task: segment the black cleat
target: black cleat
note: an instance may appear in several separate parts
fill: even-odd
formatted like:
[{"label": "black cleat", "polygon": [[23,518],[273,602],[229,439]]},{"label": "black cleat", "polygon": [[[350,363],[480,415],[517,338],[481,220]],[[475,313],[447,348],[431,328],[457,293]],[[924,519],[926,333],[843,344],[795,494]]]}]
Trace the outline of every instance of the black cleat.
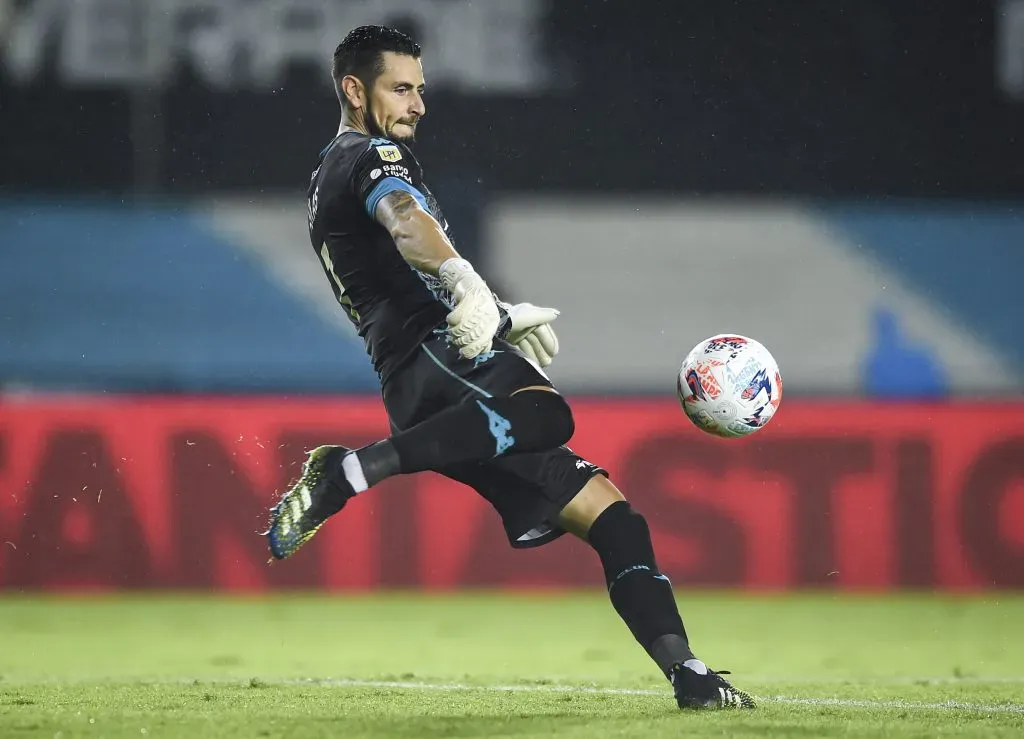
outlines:
[{"label": "black cleat", "polygon": [[303,466],[303,473],[272,509],[270,526],[266,534],[273,557],[280,560],[292,555],[305,543],[312,538],[325,521],[343,508],[345,503],[356,494],[340,470],[340,462],[349,449],[342,446],[325,445],[312,450]]},{"label": "black cleat", "polygon": [[686,662],[674,664],[669,674],[679,708],[684,709],[721,709],[736,708],[755,709],[755,704],[750,695],[733,687],[721,674],[731,674],[727,671],[717,672],[711,670],[698,660],[687,660]]}]

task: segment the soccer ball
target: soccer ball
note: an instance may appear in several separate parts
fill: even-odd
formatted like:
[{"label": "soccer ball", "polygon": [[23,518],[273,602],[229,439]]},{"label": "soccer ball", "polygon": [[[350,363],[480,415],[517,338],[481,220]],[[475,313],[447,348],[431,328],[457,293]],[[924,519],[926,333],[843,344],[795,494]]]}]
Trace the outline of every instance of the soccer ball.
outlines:
[{"label": "soccer ball", "polygon": [[701,430],[720,437],[731,438],[746,436],[765,426],[777,411],[782,397],[782,380],[776,360],[763,345],[753,339],[734,334],[719,334],[699,343],[689,353],[682,364],[677,379],[677,396],[687,417]]}]

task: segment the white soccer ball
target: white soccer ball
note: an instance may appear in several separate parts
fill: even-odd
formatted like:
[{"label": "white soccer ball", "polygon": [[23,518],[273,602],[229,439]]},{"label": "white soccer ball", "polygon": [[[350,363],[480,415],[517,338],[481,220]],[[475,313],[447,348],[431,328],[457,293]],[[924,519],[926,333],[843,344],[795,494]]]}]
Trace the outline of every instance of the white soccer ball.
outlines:
[{"label": "white soccer ball", "polygon": [[750,338],[734,334],[719,334],[699,343],[689,353],[682,364],[677,379],[677,396],[687,417],[701,430],[720,437],[731,438],[746,436],[765,426],[777,411],[782,397],[782,379],[776,360],[763,345]]}]

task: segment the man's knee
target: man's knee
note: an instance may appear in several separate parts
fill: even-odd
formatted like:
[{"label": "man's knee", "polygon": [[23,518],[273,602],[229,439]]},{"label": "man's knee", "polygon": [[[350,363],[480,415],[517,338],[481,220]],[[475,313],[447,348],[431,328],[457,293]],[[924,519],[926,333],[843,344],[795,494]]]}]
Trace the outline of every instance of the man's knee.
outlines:
[{"label": "man's knee", "polygon": [[565,399],[558,393],[547,389],[537,388],[528,388],[513,394],[522,403],[529,406],[535,416],[535,422],[543,425],[545,429],[545,435],[551,442],[552,447],[561,446],[567,443],[573,436],[575,429],[575,424],[571,408]]},{"label": "man's knee", "polygon": [[605,509],[592,525],[590,538],[605,541],[619,541],[625,539],[650,539],[650,529],[645,517],[633,508],[628,500],[621,500],[613,503]]}]

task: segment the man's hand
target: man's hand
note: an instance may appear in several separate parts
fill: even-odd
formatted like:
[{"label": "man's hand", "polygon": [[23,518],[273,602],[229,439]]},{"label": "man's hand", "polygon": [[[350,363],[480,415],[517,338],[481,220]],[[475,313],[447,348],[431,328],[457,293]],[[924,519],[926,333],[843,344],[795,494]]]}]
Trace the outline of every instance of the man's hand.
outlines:
[{"label": "man's hand", "polygon": [[560,314],[557,309],[541,307],[528,303],[512,305],[501,303],[509,316],[511,327],[506,337],[507,341],[515,345],[526,355],[543,367],[550,365],[559,350],[558,338],[550,324]]},{"label": "man's hand", "polygon": [[463,357],[472,358],[491,350],[493,337],[499,326],[500,318],[497,304],[492,292],[483,279],[475,271],[469,262],[460,258],[450,258],[441,264],[438,273],[443,286],[454,296],[455,308],[448,315],[449,334]]}]

